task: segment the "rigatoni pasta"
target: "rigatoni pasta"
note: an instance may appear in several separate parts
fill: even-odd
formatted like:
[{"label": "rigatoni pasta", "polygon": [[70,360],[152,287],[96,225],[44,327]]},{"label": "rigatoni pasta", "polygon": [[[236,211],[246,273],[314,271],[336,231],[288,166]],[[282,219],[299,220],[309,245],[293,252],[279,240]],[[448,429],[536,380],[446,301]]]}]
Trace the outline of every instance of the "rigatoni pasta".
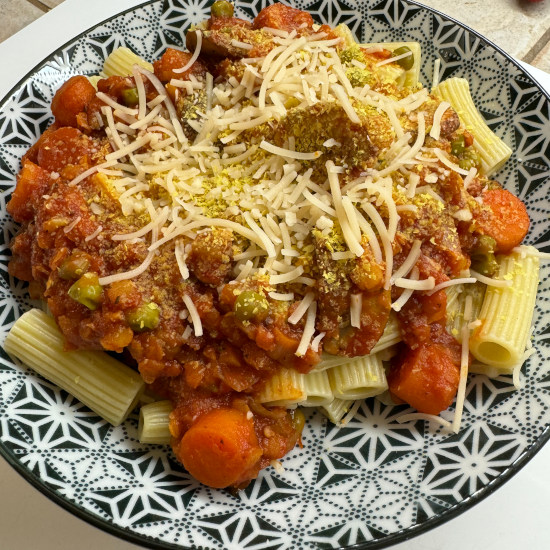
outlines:
[{"label": "rigatoni pasta", "polygon": [[64,348],[65,340],[54,320],[41,310],[33,309],[20,317],[6,337],[4,348],[8,353],[16,357],[46,378],[74,396],[107,421],[116,426],[123,422],[135,407],[145,387],[143,380],[138,373],[103,352],[85,351],[66,352]]},{"label": "rigatoni pasta", "polygon": [[107,76],[127,76],[132,75],[133,71],[132,70],[134,63],[150,71],[153,71],[153,65],[134,53],[129,48],[123,47],[119,47],[112,52],[105,60],[103,68],[103,73]]},{"label": "rigatoni pasta", "polygon": [[338,424],[349,410],[350,410],[355,400],[346,400],[335,398],[330,404],[323,406],[320,410],[323,414],[329,418],[329,420],[335,424]]},{"label": "rigatoni pasta", "polygon": [[334,398],[333,391],[328,376],[327,371],[323,371],[319,372],[312,372],[304,375],[305,389],[307,397],[305,401],[301,402],[300,405],[306,407],[312,407],[325,406],[331,403]]},{"label": "rigatoni pasta", "polygon": [[480,326],[476,328],[470,339],[470,351],[479,362],[502,368],[512,368],[521,361],[525,350],[533,315],[539,278],[539,257],[528,255],[522,259],[520,252],[499,258],[500,266],[498,279],[502,281],[511,281],[512,285],[508,287],[487,286],[482,307],[479,314]]},{"label": "rigatoni pasta", "polygon": [[138,429],[138,438],[141,443],[166,445],[170,443],[171,437],[169,426],[169,418],[173,408],[172,403],[168,400],[155,402],[142,406],[140,410]]},{"label": "rigatoni pasta", "polygon": [[374,354],[357,359],[350,363],[331,368],[327,371],[334,396],[339,399],[348,400],[353,400],[362,399],[380,394],[387,390],[388,386],[384,367],[382,362],[378,355]]},{"label": "rigatoni pasta", "polygon": [[475,136],[474,147],[482,158],[482,167],[484,175],[490,175],[498,171],[511,156],[512,151],[487,125],[475,105],[471,96],[468,80],[461,78],[452,77],[439,84],[433,91],[434,94],[452,105],[467,128]]},{"label": "rigatoni pasta", "polygon": [[[462,330],[463,326],[478,319],[482,307],[486,289],[486,285],[480,282],[462,285],[461,292],[454,295],[456,299],[448,300],[447,321],[447,330],[456,338],[459,343],[462,343]],[[465,320],[464,315],[468,302],[469,304],[469,319]]]}]

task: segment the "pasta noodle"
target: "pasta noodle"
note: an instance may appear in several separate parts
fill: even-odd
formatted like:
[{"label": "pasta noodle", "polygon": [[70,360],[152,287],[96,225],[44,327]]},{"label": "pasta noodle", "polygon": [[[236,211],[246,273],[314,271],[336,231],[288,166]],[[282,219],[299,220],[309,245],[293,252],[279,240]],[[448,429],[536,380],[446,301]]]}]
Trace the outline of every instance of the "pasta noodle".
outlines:
[{"label": "pasta noodle", "polygon": [[520,361],[525,350],[533,315],[538,283],[539,263],[539,258],[532,256],[521,258],[521,253],[514,253],[499,259],[500,263],[499,280],[510,280],[514,283],[509,287],[497,287],[491,286],[487,288],[479,317],[481,324],[474,332],[470,339],[470,351],[480,362],[497,367],[512,367]]},{"label": "pasta noodle", "polygon": [[450,103],[457,112],[461,120],[475,137],[474,147],[481,156],[483,173],[489,175],[498,171],[511,156],[512,151],[487,125],[475,105],[471,96],[468,80],[453,77],[446,80],[438,85],[433,91],[435,95]]},{"label": "pasta noodle", "polygon": [[320,410],[323,414],[329,418],[329,420],[335,424],[338,424],[350,409],[354,401],[352,400],[347,400],[339,399],[335,398],[330,404],[323,406]]},{"label": "pasta noodle", "polygon": [[[447,293],[456,298],[447,301],[447,330],[456,338],[459,343],[462,343],[462,327],[467,324],[477,319],[481,310],[485,293],[486,285],[478,282],[474,284],[463,285],[463,289],[460,294],[455,291],[454,296],[452,292]],[[467,297],[471,297],[471,310],[470,319],[465,320],[464,315]],[[457,287],[450,287],[451,289]]]},{"label": "pasta noodle", "polygon": [[305,401],[307,398],[305,376],[293,369],[281,368],[266,384],[264,388],[260,393],[259,402],[269,406],[280,406],[289,407]]},{"label": "pasta noodle", "polygon": [[384,392],[388,389],[385,372],[382,362],[378,355],[374,354],[357,359],[350,363],[329,369],[328,375],[333,392],[337,398],[346,400],[349,399],[355,400],[374,396]]},{"label": "pasta noodle", "polygon": [[302,406],[307,407],[312,407],[325,406],[329,404],[333,401],[334,397],[327,371],[320,372],[314,372],[304,375],[305,381],[305,387],[307,399],[299,404]]},{"label": "pasta noodle", "polygon": [[16,357],[50,381],[54,383],[75,397],[103,418],[115,426],[123,422],[135,407],[145,387],[144,383],[139,374],[103,352],[87,351],[64,352],[65,340],[54,320],[41,310],[34,309],[22,315],[13,326],[6,338],[4,348],[8,353]]},{"label": "pasta noodle", "polygon": [[132,70],[134,63],[149,71],[153,72],[153,65],[132,52],[129,48],[119,47],[112,52],[107,58],[104,63],[103,72],[106,76],[128,76],[132,75]]},{"label": "pasta noodle", "polygon": [[141,407],[139,416],[138,433],[138,440],[142,443],[165,445],[169,444],[171,439],[171,435],[169,427],[169,417],[173,409],[171,401],[161,401],[148,404]]}]

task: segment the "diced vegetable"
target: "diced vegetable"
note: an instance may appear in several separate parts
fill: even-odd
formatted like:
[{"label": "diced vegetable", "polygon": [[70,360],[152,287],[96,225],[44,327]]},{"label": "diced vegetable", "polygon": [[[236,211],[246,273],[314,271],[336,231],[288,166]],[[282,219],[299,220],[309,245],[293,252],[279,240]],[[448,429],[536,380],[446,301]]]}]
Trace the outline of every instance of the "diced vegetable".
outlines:
[{"label": "diced vegetable", "polygon": [[457,391],[460,375],[459,370],[453,362],[444,346],[439,344],[427,345],[423,344],[414,350],[409,350],[393,364],[387,376],[390,392],[422,413],[432,414],[436,415],[450,406]]},{"label": "diced vegetable", "polygon": [[396,49],[392,52],[392,57],[397,57],[406,54],[410,52],[410,55],[397,60],[394,62],[396,63],[405,70],[407,71],[413,68],[414,64],[414,55],[411,49],[407,46],[403,46]]},{"label": "diced vegetable", "polygon": [[217,0],[211,7],[211,15],[214,17],[232,17],[234,12],[234,8],[232,4],[225,0]]},{"label": "diced vegetable", "polygon": [[87,78],[81,75],[77,75],[66,81],[56,93],[52,101],[51,110],[55,117],[57,122],[63,126],[68,126],[77,127],[77,115],[82,112],[95,96],[96,90]]},{"label": "diced vegetable", "polygon": [[94,273],[87,273],[72,285],[68,292],[69,296],[74,300],[82,304],[91,310],[96,310],[101,301],[103,289],[99,283],[98,275]]},{"label": "diced vegetable", "polygon": [[529,216],[523,202],[509,191],[502,189],[493,189],[485,191],[482,195],[483,201],[483,205],[489,207],[490,212],[488,217],[481,215],[477,221],[484,234],[493,238],[496,242],[495,253],[509,253],[513,247],[520,245],[529,230],[530,223]]},{"label": "diced vegetable", "polygon": [[269,309],[269,305],[265,297],[258,293],[251,291],[243,291],[238,297],[235,303],[234,309],[236,317],[241,321],[254,320],[261,321],[266,317]]},{"label": "diced vegetable", "polygon": [[217,488],[222,488],[237,484],[240,480],[251,478],[246,476],[252,468],[256,466],[262,454],[254,428],[253,419],[247,419],[247,415],[234,409],[218,409],[203,415],[183,436],[179,449],[179,455],[183,464],[191,475],[206,485]]},{"label": "diced vegetable", "polygon": [[90,258],[88,254],[82,253],[76,253],[64,260],[58,271],[60,278],[67,280],[77,279],[86,273],[90,266]]},{"label": "diced vegetable", "polygon": [[155,302],[151,302],[135,310],[131,311],[126,314],[126,321],[130,327],[135,332],[142,332],[155,329],[160,324],[160,311],[158,306]]}]

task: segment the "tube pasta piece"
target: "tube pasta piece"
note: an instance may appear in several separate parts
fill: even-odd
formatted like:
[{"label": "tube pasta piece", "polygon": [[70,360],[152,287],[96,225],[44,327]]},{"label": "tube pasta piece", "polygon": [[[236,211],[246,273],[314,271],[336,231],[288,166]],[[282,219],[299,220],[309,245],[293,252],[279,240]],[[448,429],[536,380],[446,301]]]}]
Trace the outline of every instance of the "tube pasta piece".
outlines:
[{"label": "tube pasta piece", "polygon": [[169,417],[173,409],[171,401],[164,401],[154,402],[141,407],[140,411],[138,429],[138,440],[142,443],[166,445],[170,444],[171,439],[171,435],[169,427]]},{"label": "tube pasta piece", "polygon": [[[462,326],[478,319],[482,306],[487,286],[482,283],[478,282],[477,283],[464,285],[461,293],[451,291],[454,287],[449,287],[447,305],[447,331],[455,337],[459,343],[462,343]],[[472,301],[472,307],[469,321],[465,321],[464,316],[465,308],[468,295]]]},{"label": "tube pasta piece", "polygon": [[87,351],[64,352],[65,339],[53,319],[41,310],[33,309],[22,316],[14,325],[5,340],[4,349],[10,354],[16,357],[47,379],[71,394],[107,421],[116,426],[124,421],[136,405],[145,387],[144,383],[139,374],[103,352]]},{"label": "tube pasta piece", "polygon": [[334,397],[327,371],[323,371],[321,372],[312,372],[304,375],[307,398],[304,402],[300,403],[301,406],[306,407],[316,407],[329,405],[334,399]]},{"label": "tube pasta piece", "polygon": [[468,370],[469,373],[472,373],[485,375],[489,378],[496,378],[502,375],[510,375],[514,371],[515,365],[511,367],[499,367],[491,365],[484,364],[478,361],[472,361],[472,362]]},{"label": "tube pasta piece", "polygon": [[303,402],[307,399],[305,375],[298,372],[293,369],[282,368],[268,381],[259,396],[259,402],[268,406],[278,406],[289,407]]},{"label": "tube pasta piece", "polygon": [[347,400],[339,399],[335,398],[330,404],[326,405],[319,409],[321,413],[325,415],[329,420],[335,424],[338,424],[350,409],[354,402],[354,400]]},{"label": "tube pasta piece", "polygon": [[104,63],[103,71],[106,76],[132,76],[132,68],[135,63],[151,72],[154,72],[153,65],[132,52],[129,48],[119,47],[108,56]]},{"label": "tube pasta piece", "polygon": [[[393,346],[401,341],[401,337],[398,320],[396,315],[393,311],[390,315],[383,334],[372,350],[370,354],[363,357],[368,357]],[[318,372],[356,361],[358,357],[346,357],[336,356],[324,353],[321,362],[315,366],[312,372]]]},{"label": "tube pasta piece", "polygon": [[370,355],[357,359],[350,363],[329,369],[328,374],[333,393],[338,399],[353,400],[362,399],[380,394],[387,390],[388,388],[385,372],[381,359],[376,355]]},{"label": "tube pasta piece", "polygon": [[470,350],[474,357],[483,363],[501,368],[512,367],[520,362],[525,350],[534,310],[538,283],[539,265],[539,258],[531,256],[521,259],[521,254],[515,253],[508,256],[500,257],[499,280],[510,280],[514,283],[509,287],[496,287],[488,286],[485,295],[479,318],[481,325],[475,329],[470,339]]},{"label": "tube pasta piece", "polygon": [[[404,46],[408,47],[411,50],[414,57],[414,63],[412,68],[407,71],[405,71],[399,66],[400,72],[398,75],[398,71],[389,72],[388,69],[393,69],[393,67],[389,65],[385,65],[378,68],[377,70],[391,79],[393,75],[398,84],[406,86],[414,86],[419,82],[421,63],[421,47],[419,42],[391,42],[389,43],[380,43],[362,44],[361,47],[365,48],[380,47],[392,51]],[[399,82],[398,78],[402,79],[402,82]]]},{"label": "tube pasta piece", "polygon": [[454,77],[446,80],[438,85],[433,91],[434,95],[450,103],[457,112],[460,119],[475,137],[474,147],[482,159],[482,174],[490,175],[498,171],[511,156],[512,151],[487,125],[474,104],[470,91],[468,80]]}]

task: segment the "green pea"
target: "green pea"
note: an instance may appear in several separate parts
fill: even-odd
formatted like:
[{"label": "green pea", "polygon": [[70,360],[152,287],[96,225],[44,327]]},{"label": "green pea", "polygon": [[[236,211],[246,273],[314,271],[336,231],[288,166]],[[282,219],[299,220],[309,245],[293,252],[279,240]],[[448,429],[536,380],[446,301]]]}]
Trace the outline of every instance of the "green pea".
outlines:
[{"label": "green pea", "polygon": [[299,106],[301,102],[296,98],[292,97],[286,101],[284,105],[286,109],[290,109]]},{"label": "green pea", "polygon": [[139,104],[139,97],[138,93],[137,88],[130,88],[122,91],[122,99],[124,103],[127,107],[133,107]]},{"label": "green pea", "polygon": [[300,434],[302,433],[305,423],[305,417],[303,413],[299,407],[295,409],[290,411],[290,413],[292,420],[292,424],[296,432]]},{"label": "green pea", "polygon": [[475,168],[479,170],[481,167],[481,157],[473,147],[468,147],[470,148],[466,148],[459,163],[460,168],[466,170],[470,170],[471,168]]},{"label": "green pea", "polygon": [[243,291],[238,297],[234,306],[234,311],[237,318],[241,321],[254,320],[260,321],[266,318],[269,309],[269,305],[265,297],[260,294],[253,291]]},{"label": "green pea", "polygon": [[495,252],[496,246],[496,240],[488,235],[483,235],[479,237],[477,245],[473,251],[471,255],[483,255]]},{"label": "green pea", "polygon": [[451,143],[451,153],[455,156],[459,157],[463,154],[466,148],[465,147],[465,140],[464,135],[458,135]]},{"label": "green pea", "polygon": [[472,258],[472,268],[476,271],[488,277],[494,276],[499,270],[499,265],[497,261],[493,252],[490,252],[485,254],[473,255]]},{"label": "green pea", "polygon": [[404,54],[410,52],[410,55],[402,58],[394,62],[400,66],[406,71],[412,69],[414,65],[414,56],[411,49],[407,46],[403,46],[398,48],[392,52],[392,57],[397,57]]},{"label": "green pea", "polygon": [[230,2],[223,0],[218,0],[211,6],[211,15],[214,17],[232,17],[234,13],[234,6]]},{"label": "green pea", "polygon": [[94,273],[86,273],[77,281],[72,285],[68,292],[69,296],[76,301],[82,304],[91,310],[96,310],[101,301],[103,289],[99,283],[98,276]]},{"label": "green pea", "polygon": [[90,266],[90,261],[88,256],[83,254],[84,255],[73,255],[63,261],[58,270],[59,277],[65,280],[71,280],[78,279],[87,272]]},{"label": "green pea", "polygon": [[137,309],[131,311],[126,314],[126,321],[131,329],[135,332],[142,332],[155,329],[159,325],[160,319],[160,311],[158,306],[155,302],[151,302]]}]

